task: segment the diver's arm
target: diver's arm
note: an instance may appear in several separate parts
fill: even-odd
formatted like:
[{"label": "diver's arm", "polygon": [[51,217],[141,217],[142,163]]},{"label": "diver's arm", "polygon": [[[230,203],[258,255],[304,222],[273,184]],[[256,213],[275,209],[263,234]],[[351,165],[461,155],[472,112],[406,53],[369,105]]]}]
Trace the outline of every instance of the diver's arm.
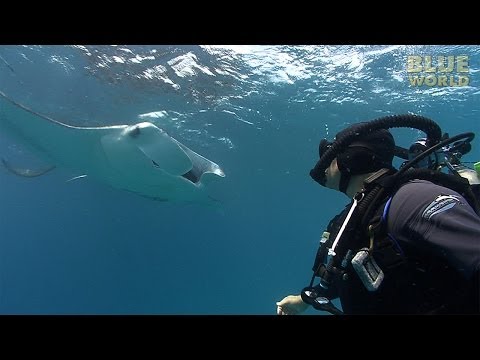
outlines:
[{"label": "diver's arm", "polygon": [[390,231],[398,240],[431,252],[436,255],[446,260],[466,279],[470,280],[474,277],[475,269],[480,265],[480,219],[462,196],[452,190],[424,181],[415,181],[402,186],[393,198],[388,217],[388,224]]}]

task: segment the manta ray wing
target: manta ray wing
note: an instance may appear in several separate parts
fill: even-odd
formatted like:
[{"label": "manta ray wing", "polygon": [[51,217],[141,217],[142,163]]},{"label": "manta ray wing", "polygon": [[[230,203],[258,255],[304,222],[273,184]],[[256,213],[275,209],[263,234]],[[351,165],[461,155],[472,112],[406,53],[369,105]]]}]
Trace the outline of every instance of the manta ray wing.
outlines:
[{"label": "manta ray wing", "polygon": [[2,158],[1,161],[5,168],[9,171],[16,175],[24,177],[37,177],[42,175],[54,169],[56,167],[53,165],[36,169],[24,168],[20,168],[12,166],[9,162]]}]

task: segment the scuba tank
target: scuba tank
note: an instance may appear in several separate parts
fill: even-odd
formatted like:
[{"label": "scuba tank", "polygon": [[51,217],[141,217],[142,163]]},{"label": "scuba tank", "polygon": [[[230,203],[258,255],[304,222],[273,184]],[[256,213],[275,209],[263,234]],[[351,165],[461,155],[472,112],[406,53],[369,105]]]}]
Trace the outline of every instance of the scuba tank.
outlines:
[{"label": "scuba tank", "polygon": [[[432,152],[414,165],[412,167],[416,169],[428,169],[453,175],[467,180],[476,198],[477,202],[480,202],[480,162],[476,162],[473,169],[466,166],[461,160],[462,156],[471,151],[471,142],[474,137],[473,133],[458,134],[455,138],[463,137],[458,141],[454,141],[454,139],[450,139],[448,133],[445,133],[442,138],[442,143],[446,144],[437,150]],[[411,145],[407,152],[400,153],[396,153],[396,155],[410,161],[417,156],[429,150],[428,142],[426,138],[420,138]],[[409,162],[404,162],[400,168],[401,168]]]}]

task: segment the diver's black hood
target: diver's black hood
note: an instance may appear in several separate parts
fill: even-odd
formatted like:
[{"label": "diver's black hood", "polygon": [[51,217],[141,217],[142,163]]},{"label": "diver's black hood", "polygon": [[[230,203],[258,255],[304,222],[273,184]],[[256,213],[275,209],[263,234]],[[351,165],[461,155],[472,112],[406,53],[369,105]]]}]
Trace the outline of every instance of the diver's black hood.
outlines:
[{"label": "diver's black hood", "polygon": [[384,167],[391,168],[391,164],[397,148],[394,140],[388,129],[395,127],[406,127],[418,129],[426,133],[429,144],[439,143],[441,136],[441,130],[435,122],[425,117],[410,114],[383,117],[367,122],[357,123],[343,130],[336,135],[334,142],[330,143],[325,139],[320,142],[319,151],[320,158],[314,168],[310,170],[310,175],[315,181],[324,186],[326,181],[325,172],[330,165],[333,159],[337,157],[338,166],[341,172],[346,175],[340,189],[344,193],[348,184],[347,177],[356,174],[368,173]]},{"label": "diver's black hood", "polygon": [[[376,171],[382,168],[391,168],[394,156],[395,142],[391,133],[385,129],[381,129],[360,137],[347,146],[344,152],[337,155],[337,164],[341,173],[346,172],[352,175],[362,174]],[[354,131],[362,124],[355,124],[335,135],[337,138],[350,131]]]}]

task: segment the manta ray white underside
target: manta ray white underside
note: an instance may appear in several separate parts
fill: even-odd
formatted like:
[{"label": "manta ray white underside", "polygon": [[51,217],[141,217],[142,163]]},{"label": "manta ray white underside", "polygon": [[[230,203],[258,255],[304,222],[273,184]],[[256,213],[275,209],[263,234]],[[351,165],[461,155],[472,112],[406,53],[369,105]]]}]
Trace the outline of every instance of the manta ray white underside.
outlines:
[{"label": "manta ray white underside", "polygon": [[208,202],[213,201],[204,187],[212,178],[225,177],[223,170],[217,164],[193,151],[150,122],[143,122],[132,125],[121,125],[101,127],[78,127],[65,124],[38,113],[11,99],[0,91],[0,130],[30,148],[50,166],[40,169],[24,169],[16,168],[8,161],[2,158],[2,164],[9,170],[17,175],[30,177],[39,176],[57,167],[64,167],[103,182],[115,188],[126,190],[152,199],[165,201]]}]

